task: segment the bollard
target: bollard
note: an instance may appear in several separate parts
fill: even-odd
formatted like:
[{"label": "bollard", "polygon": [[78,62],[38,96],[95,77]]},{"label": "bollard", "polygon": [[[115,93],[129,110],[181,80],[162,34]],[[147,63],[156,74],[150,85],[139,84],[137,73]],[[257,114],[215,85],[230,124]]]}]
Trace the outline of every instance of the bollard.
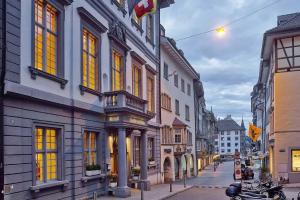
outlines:
[{"label": "bollard", "polygon": [[141,200],[144,200],[144,183],[145,182],[141,181],[141,186],[140,184],[141,188]]},{"label": "bollard", "polygon": [[172,180],[170,183],[170,192],[172,192]]},{"label": "bollard", "polygon": [[186,173],[184,176],[184,188],[186,188]]}]

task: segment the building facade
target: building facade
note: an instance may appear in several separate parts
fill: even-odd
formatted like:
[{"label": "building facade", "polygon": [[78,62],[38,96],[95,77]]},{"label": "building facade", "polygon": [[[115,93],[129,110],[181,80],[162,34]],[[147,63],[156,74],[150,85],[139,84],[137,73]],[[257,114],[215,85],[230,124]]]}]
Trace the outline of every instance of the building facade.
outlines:
[{"label": "building facade", "polygon": [[198,172],[202,170],[207,166],[212,163],[215,150],[215,138],[217,135],[217,121],[215,117],[213,112],[206,109],[204,94],[203,86],[201,81],[197,80],[194,82],[195,92],[195,111],[196,133],[196,137],[195,135],[196,140],[195,145],[196,143],[196,148],[197,170]]},{"label": "building facade", "polygon": [[231,117],[231,115],[228,115],[227,117],[221,120],[220,119],[217,121],[218,135],[218,139],[215,139],[215,148],[217,151],[217,153],[224,157],[228,156],[229,157],[233,156],[236,152],[241,152],[241,143],[243,131],[242,127],[235,122]]},{"label": "building facade", "polygon": [[[150,190],[150,184],[160,183],[160,103],[159,20],[159,11],[140,19],[128,15],[127,4],[125,0],[100,1],[96,0],[27,0],[3,0],[1,4],[1,68],[1,138],[1,179],[2,197],[8,200],[23,199],[84,199],[112,191],[116,196],[123,197],[131,196],[129,186],[135,185],[133,179],[133,169],[140,169],[139,179],[145,182],[146,190]],[[168,6],[170,1],[161,1],[162,8]],[[97,175],[91,176],[91,171]]]},{"label": "building facade", "polygon": [[299,114],[300,110],[300,98],[298,88],[300,83],[299,75],[300,77],[300,13],[294,13],[292,14],[278,16],[276,27],[265,32],[262,46],[261,57],[261,62],[258,82],[254,88],[252,95],[252,99],[253,109],[254,122],[259,126],[261,118],[263,131],[262,144],[267,156],[266,162],[271,174],[274,179],[287,181],[291,183],[295,183],[300,182],[300,128],[299,122],[300,118]]},{"label": "building facade", "polygon": [[161,157],[161,165],[165,182],[183,178],[185,174],[189,177],[196,174],[195,151],[195,126],[194,103],[194,93],[193,80],[199,79],[199,76],[193,68],[185,58],[183,52],[177,48],[174,40],[165,36],[165,32],[162,26],[161,45],[161,94]]}]

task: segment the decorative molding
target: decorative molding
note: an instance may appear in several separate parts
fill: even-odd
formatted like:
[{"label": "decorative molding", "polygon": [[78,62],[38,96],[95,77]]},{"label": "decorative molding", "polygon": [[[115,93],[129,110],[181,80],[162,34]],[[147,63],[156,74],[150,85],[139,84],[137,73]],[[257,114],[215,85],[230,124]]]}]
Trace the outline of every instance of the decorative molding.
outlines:
[{"label": "decorative molding", "polygon": [[129,51],[131,49],[126,43],[126,29],[124,25],[118,21],[116,20],[115,20],[109,24],[109,30],[108,37],[112,40],[113,40],[121,47],[127,51]]},{"label": "decorative molding", "polygon": [[28,68],[31,74],[31,78],[35,80],[37,76],[40,76],[51,80],[56,82],[60,83],[62,89],[64,89],[66,84],[68,83],[68,80],[64,79],[65,78],[58,77],[54,75],[48,73],[38,69],[31,66],[28,67]]},{"label": "decorative molding", "polygon": [[145,66],[146,70],[147,70],[153,74],[154,75],[156,75],[158,73],[153,67],[148,64],[145,64]]},{"label": "decorative molding", "polygon": [[124,1],[123,5],[121,4],[116,0],[111,0],[111,4],[114,4],[119,8],[117,9],[123,13],[123,17],[125,17],[127,13],[127,11],[125,9],[125,0]]},{"label": "decorative molding", "polygon": [[134,51],[132,51],[134,50],[130,51],[130,55],[137,61],[141,64],[143,65],[146,64],[146,61],[139,55]]},{"label": "decorative molding", "polygon": [[82,85],[79,85],[79,88],[81,92],[81,95],[84,95],[84,92],[87,92],[94,95],[98,96],[100,98],[104,95],[99,91],[91,89]]},{"label": "decorative molding", "polygon": [[84,8],[82,7],[78,7],[77,9],[78,13],[80,16],[82,18],[87,21],[101,33],[103,33],[107,31],[107,28],[91,14]]},{"label": "decorative molding", "polygon": [[[151,52],[141,40],[137,38],[135,33],[132,31],[128,29],[126,31],[127,39],[129,40],[138,48],[144,53],[146,57],[156,64],[159,64],[159,55]],[[114,14],[102,1],[94,0],[86,0],[89,4],[95,8],[97,12],[103,16],[104,18],[110,22],[114,21],[114,20],[118,19],[117,15]]]},{"label": "decorative molding", "polygon": [[71,5],[73,2],[73,0],[61,0],[61,3],[65,5]]},{"label": "decorative molding", "polygon": [[135,28],[136,26],[136,30],[138,30],[141,34],[142,35],[144,31],[143,32],[142,24],[138,24],[132,17],[131,19],[131,23]]},{"label": "decorative molding", "polygon": [[47,183],[37,185],[33,186],[30,187],[30,189],[31,191],[36,193],[39,192],[41,191],[39,190],[44,190],[54,187],[61,187],[66,188],[68,186],[69,182],[68,180],[64,180],[62,181],[58,181]]}]

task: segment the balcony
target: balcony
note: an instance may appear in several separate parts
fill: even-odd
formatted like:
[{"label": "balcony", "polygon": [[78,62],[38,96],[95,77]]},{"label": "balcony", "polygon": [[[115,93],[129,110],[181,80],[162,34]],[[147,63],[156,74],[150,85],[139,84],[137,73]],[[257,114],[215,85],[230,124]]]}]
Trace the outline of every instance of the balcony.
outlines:
[{"label": "balcony", "polygon": [[154,115],[153,114],[148,112],[147,109],[147,101],[133,95],[126,91],[114,91],[112,92],[108,92],[104,93],[104,109],[105,111],[108,115],[108,120],[106,121],[117,123],[128,123],[133,124],[146,125],[147,121],[154,117]]}]

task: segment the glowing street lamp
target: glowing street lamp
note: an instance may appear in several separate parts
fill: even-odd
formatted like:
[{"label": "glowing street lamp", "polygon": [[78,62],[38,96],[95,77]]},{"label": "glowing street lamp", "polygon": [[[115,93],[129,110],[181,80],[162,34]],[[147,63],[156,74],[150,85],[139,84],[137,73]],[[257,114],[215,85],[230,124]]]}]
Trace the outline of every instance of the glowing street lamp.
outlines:
[{"label": "glowing street lamp", "polygon": [[219,37],[223,37],[225,34],[225,27],[223,26],[224,27],[220,27],[216,29],[217,34]]}]

